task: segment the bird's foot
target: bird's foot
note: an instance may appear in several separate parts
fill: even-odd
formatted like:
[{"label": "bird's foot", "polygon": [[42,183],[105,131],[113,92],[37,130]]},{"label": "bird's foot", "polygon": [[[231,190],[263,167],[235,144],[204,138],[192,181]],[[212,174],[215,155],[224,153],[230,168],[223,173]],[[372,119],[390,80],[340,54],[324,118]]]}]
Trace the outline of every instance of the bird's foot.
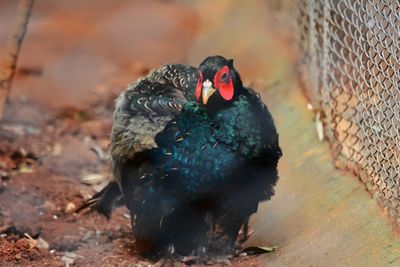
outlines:
[{"label": "bird's foot", "polygon": [[217,264],[230,265],[231,263],[230,261],[233,257],[233,255],[226,255],[216,254],[214,255],[200,255],[202,256],[197,255],[193,255],[184,257],[182,261],[184,263],[187,265],[199,264],[204,265],[202,264],[209,265],[213,265]]},{"label": "bird's foot", "polygon": [[177,265],[177,263],[182,262],[184,262],[185,257],[182,256],[177,254],[171,254],[163,257],[157,262],[152,266],[157,267],[173,267]]},{"label": "bird's foot", "polygon": [[162,258],[152,266],[157,267],[174,267],[175,265],[173,261],[170,259]]},{"label": "bird's foot", "polygon": [[220,252],[221,255],[230,255],[235,256],[239,255],[239,254],[242,249],[241,243],[236,241],[234,237],[228,237],[228,238],[225,243],[221,247],[224,249],[220,250]]},{"label": "bird's foot", "polygon": [[214,255],[210,255],[205,263],[208,265],[214,265],[218,264],[227,265],[231,265],[231,261],[234,257],[234,255],[230,254],[218,254]]},{"label": "bird's foot", "polygon": [[183,262],[184,258],[184,257],[176,253],[175,248],[173,244],[170,244],[169,246],[165,248],[162,258],[161,258],[152,266],[159,267],[169,267],[178,266],[176,265],[180,262]]},{"label": "bird's foot", "polygon": [[207,250],[206,246],[202,245],[200,245],[190,253],[190,255],[184,257],[182,261],[183,262],[189,265],[198,263],[197,264],[205,263],[207,260],[208,259]]}]

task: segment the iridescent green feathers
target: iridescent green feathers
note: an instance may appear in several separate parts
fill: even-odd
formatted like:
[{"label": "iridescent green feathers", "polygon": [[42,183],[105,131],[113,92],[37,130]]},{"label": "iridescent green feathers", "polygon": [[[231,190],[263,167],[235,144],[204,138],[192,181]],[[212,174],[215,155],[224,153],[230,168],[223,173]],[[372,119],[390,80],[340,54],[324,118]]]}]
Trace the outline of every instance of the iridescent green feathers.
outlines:
[{"label": "iridescent green feathers", "polygon": [[[236,178],[234,174],[239,170],[244,170],[251,167],[245,165],[252,161],[262,161],[268,157],[275,158],[275,154],[279,157],[281,152],[276,142],[273,152],[269,145],[277,140],[277,131],[265,132],[263,124],[270,123],[267,116],[261,116],[253,106],[253,99],[244,94],[237,98],[230,107],[215,113],[209,113],[204,106],[196,102],[189,102],[185,103],[180,115],[167,124],[165,130],[159,133],[156,138],[158,149],[153,150],[151,154],[156,164],[161,164],[166,173],[171,177],[176,177],[173,181],[182,186],[190,193],[215,193],[217,185],[227,180]],[[270,151],[274,155],[269,155]]]}]

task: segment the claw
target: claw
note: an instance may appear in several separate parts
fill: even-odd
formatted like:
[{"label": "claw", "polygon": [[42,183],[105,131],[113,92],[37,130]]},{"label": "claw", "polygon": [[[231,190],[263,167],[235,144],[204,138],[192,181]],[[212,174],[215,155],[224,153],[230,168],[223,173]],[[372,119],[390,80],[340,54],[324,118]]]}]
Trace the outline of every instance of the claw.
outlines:
[{"label": "claw", "polygon": [[218,264],[231,265],[231,261],[230,260],[234,257],[231,255],[221,255],[217,255],[190,256],[187,256],[183,258],[182,262],[188,265],[199,264],[213,265]]},{"label": "claw", "polygon": [[[168,254],[163,257],[157,262],[152,266],[157,267],[172,267],[176,266],[176,264],[180,262],[185,262],[185,257],[179,255],[175,253],[173,254]],[[179,264],[177,265],[178,267],[179,265]]]},{"label": "claw", "polygon": [[173,267],[175,266],[173,261],[170,259],[162,258],[152,266],[157,267]]},{"label": "claw", "polygon": [[219,256],[210,257],[206,262],[207,265],[221,264],[226,265],[231,265],[231,261],[230,260],[234,257],[230,255],[217,255]]}]

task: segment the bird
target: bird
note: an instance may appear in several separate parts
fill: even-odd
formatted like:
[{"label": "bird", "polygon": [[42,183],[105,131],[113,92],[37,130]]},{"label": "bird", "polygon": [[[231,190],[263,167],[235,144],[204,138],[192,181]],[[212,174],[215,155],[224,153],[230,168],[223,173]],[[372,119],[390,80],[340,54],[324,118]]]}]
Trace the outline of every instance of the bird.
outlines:
[{"label": "bird", "polygon": [[111,136],[111,162],[114,178],[103,190],[94,197],[95,209],[108,217],[116,206],[125,204],[130,213],[132,228],[138,252],[142,255],[157,258],[179,256],[192,256],[196,258],[213,257],[219,255],[234,255],[238,248],[239,234],[242,228],[247,239],[249,217],[257,212],[259,203],[270,199],[274,194],[274,187],[278,180],[278,162],[282,155],[277,131],[271,114],[259,95],[252,88],[245,88],[232,60],[218,55],[205,58],[198,67],[181,64],[166,64],[130,85],[117,97]]}]

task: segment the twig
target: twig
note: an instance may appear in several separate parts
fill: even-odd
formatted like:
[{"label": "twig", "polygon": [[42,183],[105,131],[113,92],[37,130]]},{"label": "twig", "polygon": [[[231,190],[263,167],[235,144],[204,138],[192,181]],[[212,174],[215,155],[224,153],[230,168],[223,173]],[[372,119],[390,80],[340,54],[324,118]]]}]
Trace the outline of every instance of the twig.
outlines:
[{"label": "twig", "polygon": [[3,118],[5,110],[6,105],[12,84],[12,81],[15,73],[17,61],[22,42],[25,34],[33,6],[34,0],[20,0],[18,6],[16,16],[16,22],[13,34],[10,36],[6,55],[3,64],[2,69],[0,69],[0,120]]}]

